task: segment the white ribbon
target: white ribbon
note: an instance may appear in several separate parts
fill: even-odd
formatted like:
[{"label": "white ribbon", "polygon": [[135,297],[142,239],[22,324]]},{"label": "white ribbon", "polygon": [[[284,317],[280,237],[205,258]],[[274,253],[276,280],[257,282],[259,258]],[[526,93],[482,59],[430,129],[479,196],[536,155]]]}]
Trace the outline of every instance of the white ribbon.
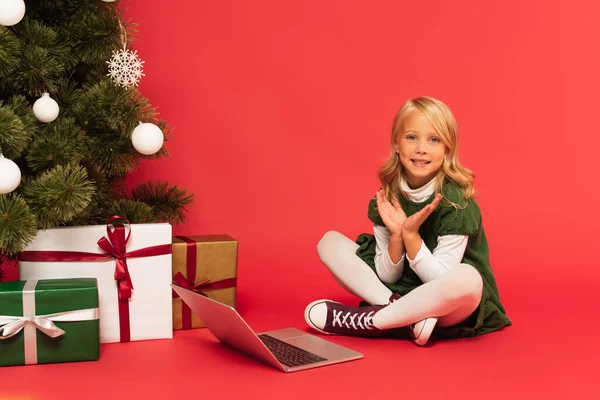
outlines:
[{"label": "white ribbon", "polygon": [[98,308],[77,310],[31,317],[0,316],[0,340],[9,338],[17,334],[24,328],[27,323],[30,323],[51,338],[55,338],[64,334],[65,331],[57,327],[52,321],[63,322],[85,321],[98,319],[99,315]]},{"label": "white ribbon", "polygon": [[65,331],[57,327],[53,321],[60,322],[69,322],[95,320],[99,318],[99,308],[68,311],[44,315],[35,316],[35,287],[38,281],[36,280],[28,280],[25,284],[23,290],[23,316],[6,316],[0,315],[0,340],[8,339],[24,329],[25,341],[25,364],[37,364],[37,350],[36,329],[38,329],[50,337],[55,338],[64,334]]}]

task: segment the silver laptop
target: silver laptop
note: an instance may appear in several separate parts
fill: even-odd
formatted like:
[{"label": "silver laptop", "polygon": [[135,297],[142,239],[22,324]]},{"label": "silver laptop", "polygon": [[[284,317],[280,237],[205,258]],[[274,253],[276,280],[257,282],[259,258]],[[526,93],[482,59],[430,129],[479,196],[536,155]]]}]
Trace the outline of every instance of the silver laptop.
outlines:
[{"label": "silver laptop", "polygon": [[362,354],[307,333],[295,328],[280,329],[256,334],[234,308],[174,284],[171,284],[174,290],[191,309],[196,313],[206,326],[220,342],[276,368],[285,372],[293,372],[363,358]]}]

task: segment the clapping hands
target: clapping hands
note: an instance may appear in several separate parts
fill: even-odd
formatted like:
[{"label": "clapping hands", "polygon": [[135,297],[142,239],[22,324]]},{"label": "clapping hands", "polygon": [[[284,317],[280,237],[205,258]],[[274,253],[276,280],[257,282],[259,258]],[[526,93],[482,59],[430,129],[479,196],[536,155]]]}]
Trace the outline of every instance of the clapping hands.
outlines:
[{"label": "clapping hands", "polygon": [[377,193],[377,205],[379,213],[384,223],[392,236],[396,236],[400,237],[408,235],[418,234],[419,229],[422,224],[436,208],[442,198],[442,194],[437,194],[432,202],[416,213],[408,218],[398,201],[394,200],[393,203],[386,199],[383,190],[380,189]]},{"label": "clapping hands", "polygon": [[401,237],[403,224],[407,218],[406,215],[398,201],[394,200],[393,203],[386,199],[383,190],[381,189],[377,191],[377,206],[379,214],[391,235]]},{"label": "clapping hands", "polygon": [[402,227],[402,235],[405,237],[409,235],[418,234],[419,229],[423,222],[428,218],[438,205],[442,198],[442,194],[437,194],[432,202],[419,211],[407,218],[404,223]]}]

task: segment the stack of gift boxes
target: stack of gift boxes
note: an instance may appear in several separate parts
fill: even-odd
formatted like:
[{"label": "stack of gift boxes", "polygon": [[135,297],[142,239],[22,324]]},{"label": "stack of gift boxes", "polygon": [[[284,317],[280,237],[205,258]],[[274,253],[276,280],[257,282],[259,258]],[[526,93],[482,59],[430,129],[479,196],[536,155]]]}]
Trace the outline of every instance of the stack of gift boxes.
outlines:
[{"label": "stack of gift boxes", "polygon": [[173,330],[204,327],[202,323],[172,290],[171,282],[234,307],[236,299],[237,259],[238,242],[228,235],[173,237],[171,224],[130,224],[113,216],[105,226],[67,227],[39,231],[35,239],[19,257],[20,282],[0,282],[0,366],[98,360],[100,343],[110,343],[173,338]]}]

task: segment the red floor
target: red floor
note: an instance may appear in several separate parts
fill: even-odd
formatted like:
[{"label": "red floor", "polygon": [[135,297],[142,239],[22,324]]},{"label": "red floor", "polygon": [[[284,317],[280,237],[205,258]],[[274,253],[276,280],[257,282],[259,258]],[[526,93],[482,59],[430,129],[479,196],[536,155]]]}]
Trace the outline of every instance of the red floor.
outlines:
[{"label": "red floor", "polygon": [[[0,368],[0,399],[20,399],[173,398],[234,399],[257,393],[262,398],[364,398],[373,399],[380,395],[406,399],[415,394],[423,398],[475,398],[490,399],[511,397],[524,398],[597,398],[599,384],[596,363],[600,355],[598,336],[599,319],[592,300],[598,286],[592,278],[568,285],[555,273],[531,284],[527,273],[512,273],[499,279],[502,298],[514,325],[501,331],[478,338],[431,343],[427,348],[420,348],[409,341],[327,337],[333,341],[366,354],[362,360],[288,374],[280,372],[221,345],[206,329],[176,332],[174,340],[168,340],[102,345],[100,362],[93,362]],[[292,325],[308,331],[302,319],[302,311],[305,304],[323,291],[323,287],[314,287],[303,295],[285,296],[283,287],[267,290],[263,287],[251,287],[241,281],[238,310],[258,332]],[[327,286],[330,295],[339,300],[354,301],[352,297]],[[281,298],[278,302],[270,301],[275,297]],[[593,270],[591,278],[599,274]]]}]

